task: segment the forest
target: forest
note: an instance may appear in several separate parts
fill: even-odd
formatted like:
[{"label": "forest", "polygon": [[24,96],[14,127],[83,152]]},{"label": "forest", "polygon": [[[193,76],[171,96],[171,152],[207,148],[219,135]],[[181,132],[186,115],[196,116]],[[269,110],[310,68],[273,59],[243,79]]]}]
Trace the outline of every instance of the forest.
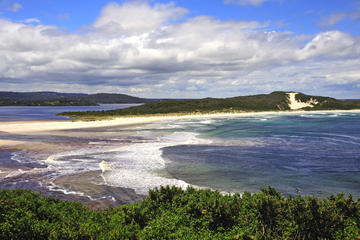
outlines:
[{"label": "forest", "polygon": [[45,92],[0,92],[0,106],[83,106],[105,104],[137,103],[143,103],[151,101],[150,99],[145,99],[131,96],[123,94],[118,94],[100,93],[94,94],[72,93]]},{"label": "forest", "polygon": [[[86,120],[91,120],[111,117],[132,116],[154,115],[175,114],[195,114],[214,113],[251,112],[274,111],[290,111],[288,95],[286,92],[278,92],[280,91],[267,94],[263,94],[246,96],[242,96],[230,98],[209,98],[199,99],[177,100],[172,100],[154,101],[138,106],[122,109],[103,111],[71,112],[65,112],[57,115]],[[329,97],[311,96],[300,93],[296,95],[296,100],[306,102],[314,98],[318,103],[312,108],[308,107],[303,109],[308,111],[313,110],[341,110],[360,109],[360,100],[351,100],[353,101],[339,100]]]}]

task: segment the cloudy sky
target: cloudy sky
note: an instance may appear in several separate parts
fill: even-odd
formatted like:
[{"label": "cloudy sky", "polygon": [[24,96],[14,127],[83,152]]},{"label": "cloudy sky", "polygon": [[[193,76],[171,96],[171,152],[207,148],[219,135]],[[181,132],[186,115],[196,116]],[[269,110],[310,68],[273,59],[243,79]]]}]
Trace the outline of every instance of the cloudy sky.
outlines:
[{"label": "cloudy sky", "polygon": [[344,98],[360,98],[360,1],[348,0],[179,0],[172,1],[160,0],[121,1],[45,0],[0,0],[0,91],[23,91],[100,92],[124,93],[144,97],[170,97],[174,98],[223,97],[272,92],[278,90],[292,90],[306,93]]}]

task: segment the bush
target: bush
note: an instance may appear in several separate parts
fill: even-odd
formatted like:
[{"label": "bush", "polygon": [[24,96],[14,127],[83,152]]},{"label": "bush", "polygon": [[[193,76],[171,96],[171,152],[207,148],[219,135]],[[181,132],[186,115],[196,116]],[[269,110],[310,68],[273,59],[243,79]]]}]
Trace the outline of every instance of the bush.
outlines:
[{"label": "bush", "polygon": [[148,196],[141,202],[103,210],[90,210],[79,203],[62,201],[49,197],[44,197],[27,190],[6,190],[0,191],[0,239],[358,239],[360,234],[360,200],[354,201],[351,196],[346,197],[342,194],[331,196],[326,199],[318,199],[314,197],[294,197],[285,198],[273,188],[262,189],[261,193],[251,194],[247,192],[243,194],[224,195],[216,191],[206,190],[198,190],[190,187],[186,190],[167,186],[149,191]]}]

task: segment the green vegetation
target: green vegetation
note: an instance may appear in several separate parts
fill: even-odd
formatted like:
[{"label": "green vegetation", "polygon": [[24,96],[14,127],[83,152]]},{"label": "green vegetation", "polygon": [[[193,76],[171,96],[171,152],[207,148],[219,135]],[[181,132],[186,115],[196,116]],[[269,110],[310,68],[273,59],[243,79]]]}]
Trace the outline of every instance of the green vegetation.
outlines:
[{"label": "green vegetation", "polygon": [[59,114],[60,115],[83,119],[93,119],[107,117],[111,117],[135,115],[173,114],[203,113],[224,112],[264,111],[268,111],[289,110],[287,96],[286,92],[274,92],[270,94],[265,94],[248,96],[244,96],[222,99],[214,98],[210,98],[190,100],[171,100],[150,102],[143,105],[124,109],[105,111],[72,112],[67,112]]},{"label": "green vegetation", "polygon": [[42,197],[27,190],[6,190],[0,191],[0,239],[7,239],[300,239],[359,239],[360,231],[360,200],[354,201],[351,196],[345,197],[341,194],[323,199],[312,197],[283,198],[279,192],[272,188],[262,189],[261,193],[251,194],[247,192],[242,195],[223,195],[218,192],[209,190],[198,190],[191,188],[184,190],[174,187],[163,187],[159,189],[151,190],[146,198],[141,202],[103,210],[91,210],[76,202],[65,202],[49,197]]},{"label": "green vegetation", "polygon": [[[160,115],[169,114],[178,114],[180,115],[198,113],[238,112],[280,111],[290,111],[288,95],[286,92],[274,92],[270,94],[252,95],[221,99],[217,98],[211,98],[188,100],[171,100],[150,102],[143,105],[124,109],[105,111],[71,112],[60,113],[59,115],[86,120],[109,118],[124,116]],[[304,110],[337,110],[360,109],[360,101],[349,101],[339,100],[327,97],[311,96],[300,93],[295,96],[298,101],[307,102],[314,98],[318,103],[312,108],[304,108]]]},{"label": "green vegetation", "polygon": [[360,109],[360,100],[340,100],[328,97],[315,96],[311,96],[300,93],[295,96],[296,100],[303,102],[307,102],[312,100],[310,99],[315,99],[318,103],[313,108],[307,107],[303,109],[309,111],[316,110],[343,110]]},{"label": "green vegetation", "polygon": [[77,106],[96,105],[104,103],[140,103],[149,102],[150,100],[130,96],[122,94],[108,94],[104,93],[94,94],[87,94],[67,93],[45,92],[0,92],[0,106]]}]

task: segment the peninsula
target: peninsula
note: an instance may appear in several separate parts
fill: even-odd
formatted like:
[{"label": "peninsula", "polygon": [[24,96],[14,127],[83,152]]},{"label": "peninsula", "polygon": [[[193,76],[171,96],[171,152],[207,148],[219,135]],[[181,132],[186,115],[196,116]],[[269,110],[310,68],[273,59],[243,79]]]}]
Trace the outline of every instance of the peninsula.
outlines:
[{"label": "peninsula", "polygon": [[235,97],[231,98],[210,98],[186,100],[169,100],[149,102],[143,105],[129,108],[105,111],[65,112],[58,115],[85,120],[97,120],[120,117],[131,116],[171,115],[193,115],[204,114],[227,113],[262,112],[277,111],[275,112],[301,110],[305,111],[328,110],[347,110],[360,109],[360,100],[339,100],[331,97],[313,96],[295,92],[283,92],[277,91],[269,94],[265,94]]},{"label": "peninsula", "polygon": [[151,101],[153,101],[149,99],[139,98],[123,94],[103,93],[92,94],[76,93],[69,93],[47,92],[0,92],[0,106],[84,106],[104,104],[114,104],[137,103],[145,103]]}]

